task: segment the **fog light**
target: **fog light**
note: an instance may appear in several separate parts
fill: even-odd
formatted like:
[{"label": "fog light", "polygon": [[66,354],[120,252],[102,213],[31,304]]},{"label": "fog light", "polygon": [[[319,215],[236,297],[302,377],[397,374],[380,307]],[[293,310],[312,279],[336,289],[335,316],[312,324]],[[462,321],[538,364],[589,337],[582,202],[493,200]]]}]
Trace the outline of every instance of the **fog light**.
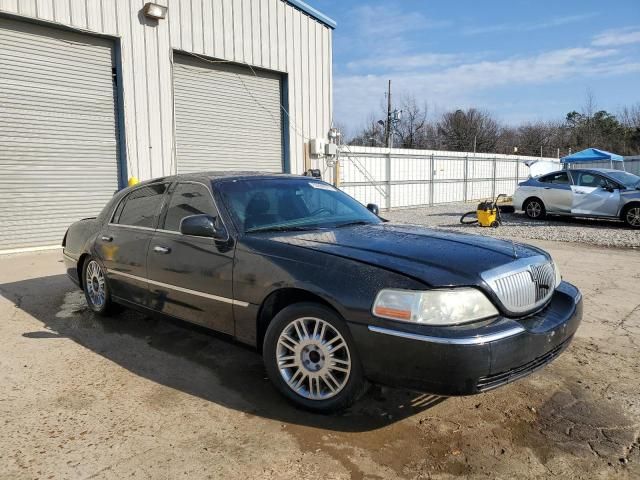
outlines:
[{"label": "fog light", "polygon": [[167,13],[168,7],[164,6],[154,3],[149,2],[144,5],[143,14],[147,17],[155,19],[165,19]]}]

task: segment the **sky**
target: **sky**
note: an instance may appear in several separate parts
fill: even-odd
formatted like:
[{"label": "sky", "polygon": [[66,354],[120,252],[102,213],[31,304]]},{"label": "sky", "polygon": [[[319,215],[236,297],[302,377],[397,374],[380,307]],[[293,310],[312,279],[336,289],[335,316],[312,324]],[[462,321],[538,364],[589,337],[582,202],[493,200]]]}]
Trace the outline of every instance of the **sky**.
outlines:
[{"label": "sky", "polygon": [[488,0],[396,0],[374,1],[340,0],[308,0],[311,5],[335,20],[338,24],[333,36],[334,120],[352,132],[364,124],[370,113],[380,111],[388,79],[392,80],[393,99],[412,93],[420,104],[426,103],[432,119],[451,109],[475,107],[490,111],[503,123],[518,124],[530,121],[563,119],[567,112],[581,109],[588,91],[592,93],[598,108],[615,112],[623,106],[640,102],[640,0],[564,0],[560,1]]}]

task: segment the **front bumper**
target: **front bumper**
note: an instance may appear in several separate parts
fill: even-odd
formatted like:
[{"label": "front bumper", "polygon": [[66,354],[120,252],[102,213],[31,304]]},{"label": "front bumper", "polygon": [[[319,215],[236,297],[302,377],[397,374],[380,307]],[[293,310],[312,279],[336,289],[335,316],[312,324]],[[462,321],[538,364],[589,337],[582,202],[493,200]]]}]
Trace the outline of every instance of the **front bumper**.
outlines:
[{"label": "front bumper", "polygon": [[482,324],[449,328],[424,326],[374,320],[375,324],[367,325],[349,323],[367,378],[377,383],[410,388],[441,395],[466,395],[484,392],[526,376],[556,358],[569,344],[582,319],[582,298],[578,289],[567,282],[562,282],[555,292],[549,304],[537,314],[521,319],[501,317]]}]

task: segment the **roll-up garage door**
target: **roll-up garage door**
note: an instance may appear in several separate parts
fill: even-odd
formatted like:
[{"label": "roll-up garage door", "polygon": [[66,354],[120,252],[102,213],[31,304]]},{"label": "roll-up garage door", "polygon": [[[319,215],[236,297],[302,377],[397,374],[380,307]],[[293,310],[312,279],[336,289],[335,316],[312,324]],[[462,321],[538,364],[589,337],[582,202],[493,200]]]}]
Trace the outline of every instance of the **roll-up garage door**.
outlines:
[{"label": "roll-up garage door", "polygon": [[255,73],[247,67],[225,63],[211,63],[190,56],[175,54],[174,59],[174,89],[177,169],[179,173],[220,170],[253,170],[279,172],[283,171],[283,149],[281,111],[281,74],[255,69]]},{"label": "roll-up garage door", "polygon": [[0,17],[0,251],[18,248],[59,245],[69,224],[79,219],[97,215],[118,187],[118,147],[112,71],[113,61],[113,41]]}]

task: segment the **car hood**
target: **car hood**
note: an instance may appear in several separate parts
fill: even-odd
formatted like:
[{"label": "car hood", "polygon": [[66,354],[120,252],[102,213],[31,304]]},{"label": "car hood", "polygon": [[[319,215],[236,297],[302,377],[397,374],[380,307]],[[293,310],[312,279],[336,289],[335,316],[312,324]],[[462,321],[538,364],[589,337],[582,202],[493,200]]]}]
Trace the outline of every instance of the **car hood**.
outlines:
[{"label": "car hood", "polygon": [[511,262],[518,258],[543,254],[548,256],[545,252],[534,247],[483,236],[443,231],[419,226],[381,223],[307,232],[286,232],[269,234],[269,240],[289,244],[367,263],[408,275],[431,286],[476,285],[483,283],[480,274],[485,271]]}]

